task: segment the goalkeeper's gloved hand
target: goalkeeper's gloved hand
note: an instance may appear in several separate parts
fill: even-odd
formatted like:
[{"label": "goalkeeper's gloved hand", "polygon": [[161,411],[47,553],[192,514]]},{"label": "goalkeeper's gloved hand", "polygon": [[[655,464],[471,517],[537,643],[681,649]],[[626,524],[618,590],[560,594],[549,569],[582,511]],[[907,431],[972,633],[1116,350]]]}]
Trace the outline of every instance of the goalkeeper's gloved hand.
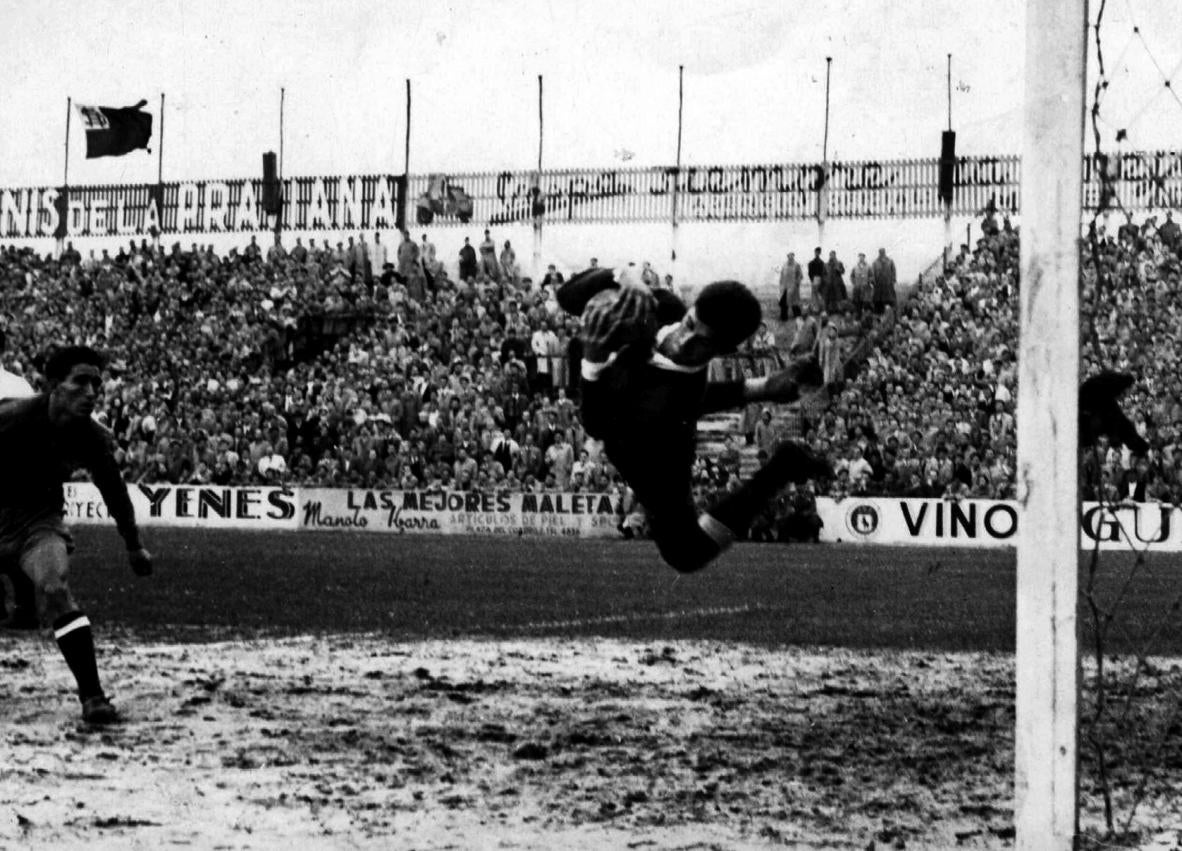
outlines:
[{"label": "goalkeeper's gloved hand", "polygon": [[651,346],[656,334],[655,302],[648,289],[626,286],[602,291],[591,298],[583,311],[581,335],[584,347],[583,358],[593,363],[604,363],[610,355],[626,346]]},{"label": "goalkeeper's gloved hand", "polygon": [[822,371],[816,357],[807,357],[794,362],[781,371],[768,376],[764,396],[770,402],[789,403],[795,401],[803,395],[819,390],[824,384]]}]

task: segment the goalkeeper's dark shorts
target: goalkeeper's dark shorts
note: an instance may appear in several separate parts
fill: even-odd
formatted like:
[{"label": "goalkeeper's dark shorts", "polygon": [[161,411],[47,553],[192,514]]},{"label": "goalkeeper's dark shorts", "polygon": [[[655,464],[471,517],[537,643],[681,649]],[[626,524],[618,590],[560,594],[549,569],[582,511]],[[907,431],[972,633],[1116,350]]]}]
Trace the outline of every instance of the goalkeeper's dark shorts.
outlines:
[{"label": "goalkeeper's dark shorts", "polygon": [[694,504],[692,490],[692,467],[696,451],[696,431],[682,428],[667,433],[621,428],[618,422],[604,438],[604,448],[609,459],[632,489],[645,510],[652,536],[664,561],[679,572],[688,573],[704,568],[721,550],[721,546],[699,526],[699,513]]}]

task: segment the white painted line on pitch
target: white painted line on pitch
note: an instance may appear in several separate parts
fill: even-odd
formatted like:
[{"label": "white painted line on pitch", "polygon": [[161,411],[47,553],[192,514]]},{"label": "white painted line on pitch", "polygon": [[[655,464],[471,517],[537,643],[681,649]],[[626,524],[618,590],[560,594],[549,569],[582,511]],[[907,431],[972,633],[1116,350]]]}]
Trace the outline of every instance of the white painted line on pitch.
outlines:
[{"label": "white painted line on pitch", "polygon": [[[532,622],[521,625],[518,629],[534,630],[555,629],[660,620],[745,614],[760,611],[771,611],[774,607],[758,605],[744,605],[727,607],[708,607],[670,612],[636,613],[579,618],[561,620]],[[514,628],[509,624],[500,628],[510,630]]]}]

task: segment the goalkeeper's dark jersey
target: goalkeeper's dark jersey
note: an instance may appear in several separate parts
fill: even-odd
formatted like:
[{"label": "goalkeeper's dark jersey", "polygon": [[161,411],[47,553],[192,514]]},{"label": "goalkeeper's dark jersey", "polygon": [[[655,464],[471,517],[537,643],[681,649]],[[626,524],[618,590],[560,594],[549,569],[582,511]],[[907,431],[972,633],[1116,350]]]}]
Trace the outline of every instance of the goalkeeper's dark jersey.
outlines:
[{"label": "goalkeeper's dark jersey", "polygon": [[[611,313],[612,323],[598,323],[595,332],[606,338],[623,338],[632,341],[612,351],[600,362],[589,360],[585,352],[597,350],[596,340],[584,339],[584,353],[581,410],[584,427],[591,436],[603,439],[611,435],[648,433],[673,438],[695,429],[697,420],[705,412],[733,406],[741,402],[741,382],[708,385],[706,367],[685,367],[674,363],[655,350],[662,336],[662,330],[647,339],[636,339],[637,335],[621,334],[617,324],[650,324],[655,328],[668,326],[679,321],[686,311],[684,303],[669,291],[654,291],[648,308],[655,314],[655,323],[635,309]],[[558,299],[561,306],[570,313],[581,315],[593,297],[606,290],[619,288],[610,270],[596,270],[575,276],[559,290]]]},{"label": "goalkeeper's dark jersey", "polygon": [[6,527],[22,521],[62,516],[64,505],[62,486],[76,469],[85,468],[91,475],[129,548],[139,547],[133,508],[119,470],[110,449],[109,435],[101,426],[88,418],[65,427],[55,426],[49,418],[49,395],[42,394],[33,397],[0,401],[0,471],[0,523]]}]

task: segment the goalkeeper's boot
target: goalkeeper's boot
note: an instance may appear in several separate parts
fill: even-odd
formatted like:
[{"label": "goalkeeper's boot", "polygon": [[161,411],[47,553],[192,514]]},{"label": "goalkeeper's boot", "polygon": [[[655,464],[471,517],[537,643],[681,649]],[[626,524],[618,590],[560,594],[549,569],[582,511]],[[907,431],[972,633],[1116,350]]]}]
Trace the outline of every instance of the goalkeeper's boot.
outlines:
[{"label": "goalkeeper's boot", "polygon": [[768,466],[776,465],[786,476],[786,481],[802,484],[808,481],[828,481],[834,477],[833,468],[825,458],[809,449],[805,444],[793,441],[783,441],[777,448]]},{"label": "goalkeeper's boot", "polygon": [[786,440],[778,446],[771,459],[736,490],[724,497],[708,511],[709,515],[732,531],[737,537],[743,534],[758,512],[789,482],[801,483],[813,480],[825,480],[833,477],[833,470],[827,461],[810,450],[803,444]]},{"label": "goalkeeper's boot", "polygon": [[85,723],[96,726],[104,726],[119,723],[122,719],[119,713],[107,697],[102,693],[87,698],[82,701],[82,718]]}]

